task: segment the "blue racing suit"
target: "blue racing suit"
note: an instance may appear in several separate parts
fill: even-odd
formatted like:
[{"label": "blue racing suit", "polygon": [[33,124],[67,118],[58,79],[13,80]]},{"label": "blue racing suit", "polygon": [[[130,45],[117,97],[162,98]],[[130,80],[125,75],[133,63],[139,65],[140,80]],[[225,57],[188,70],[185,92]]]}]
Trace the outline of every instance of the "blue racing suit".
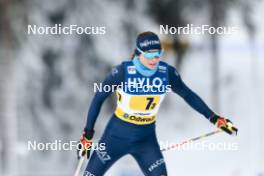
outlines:
[{"label": "blue racing suit", "polygon": [[[155,121],[157,112],[164,95],[170,90],[182,97],[191,107],[209,119],[214,113],[204,102],[201,98],[185,85],[176,69],[161,60],[154,75],[149,76],[145,76],[139,73],[132,61],[125,61],[113,69],[103,82],[102,86],[123,85],[123,87],[115,87],[115,91],[117,95],[117,107],[108,124],[99,142],[105,145],[105,150],[95,150],[92,154],[86,169],[84,176],[102,176],[110,168],[113,163],[126,154],[130,154],[134,157],[144,174],[148,176],[156,176],[167,175],[165,163],[156,137],[155,128]],[[104,100],[113,92],[103,90],[96,93],[91,103],[87,118],[86,130],[93,130],[95,122],[97,118]]]}]

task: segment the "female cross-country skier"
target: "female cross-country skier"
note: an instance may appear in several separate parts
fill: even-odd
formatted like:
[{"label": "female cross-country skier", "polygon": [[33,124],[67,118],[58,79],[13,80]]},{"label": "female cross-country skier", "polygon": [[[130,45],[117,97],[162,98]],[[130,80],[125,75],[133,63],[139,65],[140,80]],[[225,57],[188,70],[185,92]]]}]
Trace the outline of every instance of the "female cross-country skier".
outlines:
[{"label": "female cross-country skier", "polygon": [[[99,142],[106,146],[102,149],[95,150],[92,154],[84,174],[84,176],[101,176],[119,159],[128,153],[134,157],[144,174],[148,176],[166,176],[167,174],[165,163],[158,143],[155,131],[155,122],[157,113],[161,103],[166,93],[170,90],[182,97],[191,107],[200,113],[219,128],[229,134],[236,134],[237,130],[233,125],[231,121],[216,114],[207,106],[201,98],[186,86],[176,69],[165,62],[161,61],[162,51],[160,40],[156,34],[152,32],[145,32],[138,35],[136,42],[136,46],[132,60],[123,62],[114,68],[111,73],[107,76],[103,82],[103,86],[114,87],[117,97],[117,106]],[[102,105],[105,100],[113,91],[108,91],[104,90],[96,93],[93,99],[88,113],[86,125],[82,136],[80,140],[81,146],[78,150],[78,157],[86,156],[89,158],[94,132],[94,125]]]}]

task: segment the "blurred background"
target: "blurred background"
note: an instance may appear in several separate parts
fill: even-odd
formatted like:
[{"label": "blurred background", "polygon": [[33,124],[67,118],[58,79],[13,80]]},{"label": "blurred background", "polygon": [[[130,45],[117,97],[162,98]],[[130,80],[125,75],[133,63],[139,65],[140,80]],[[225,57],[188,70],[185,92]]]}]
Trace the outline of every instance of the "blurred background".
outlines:
[{"label": "blurred background", "polygon": [[[29,141],[45,142],[78,140],[85,125],[87,112],[93,95],[93,83],[101,82],[114,65],[129,59],[135,47],[135,42],[137,34],[144,31],[152,31],[159,34],[159,25],[184,26],[188,24],[218,26],[233,26],[238,28],[238,32],[228,35],[160,35],[165,52],[163,60],[177,67],[183,79],[195,92],[201,96],[214,111],[226,117],[230,118],[239,129],[239,136],[231,137],[224,134],[218,134],[206,140],[215,143],[220,142],[237,143],[239,149],[235,151],[169,151],[164,153],[168,174],[172,176],[264,176],[264,138],[263,134],[264,94],[264,23],[263,18],[264,4],[263,0],[186,0],[148,0],[144,1],[126,0],[56,0],[0,0],[0,176],[72,176],[77,163],[76,151],[31,151],[27,149]],[[192,109],[177,95],[170,93],[161,108],[157,122],[157,132],[159,140],[166,141],[173,143],[214,130],[213,126],[203,117]],[[61,34],[55,35],[27,35],[28,25],[51,26],[56,24],[67,26],[74,24],[81,26],[105,26],[106,31],[105,35],[80,35],[76,34],[68,35]],[[138,176],[142,175],[134,159],[128,155],[120,160],[107,172],[106,176]],[[115,100],[113,96],[105,102],[97,121],[95,128],[96,132],[95,141],[99,139],[115,107]]]}]

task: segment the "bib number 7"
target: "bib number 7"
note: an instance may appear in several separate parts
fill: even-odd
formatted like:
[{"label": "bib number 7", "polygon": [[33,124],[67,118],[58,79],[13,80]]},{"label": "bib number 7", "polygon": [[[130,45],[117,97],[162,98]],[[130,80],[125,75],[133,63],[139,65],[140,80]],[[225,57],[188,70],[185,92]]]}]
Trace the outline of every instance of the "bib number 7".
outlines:
[{"label": "bib number 7", "polygon": [[156,104],[157,103],[152,102],[154,101],[154,97],[148,97],[146,98],[148,102],[146,106],[145,110],[150,110],[151,108],[151,110],[155,108]]},{"label": "bib number 7", "polygon": [[130,100],[130,102],[129,107],[133,110],[145,111],[149,111],[155,109],[155,108],[158,104],[160,101],[160,96],[132,96]]}]

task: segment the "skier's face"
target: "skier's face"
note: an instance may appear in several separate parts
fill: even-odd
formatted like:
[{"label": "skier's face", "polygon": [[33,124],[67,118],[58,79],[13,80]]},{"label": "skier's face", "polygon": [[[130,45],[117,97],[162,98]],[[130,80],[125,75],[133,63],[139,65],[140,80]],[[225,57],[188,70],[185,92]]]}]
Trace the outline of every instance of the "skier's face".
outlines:
[{"label": "skier's face", "polygon": [[[139,57],[140,62],[146,67],[150,69],[156,69],[157,66],[160,60],[160,57],[154,57],[150,59],[151,58],[147,58],[143,55],[145,54],[140,54]],[[150,50],[147,52],[159,52],[159,50]]]}]

